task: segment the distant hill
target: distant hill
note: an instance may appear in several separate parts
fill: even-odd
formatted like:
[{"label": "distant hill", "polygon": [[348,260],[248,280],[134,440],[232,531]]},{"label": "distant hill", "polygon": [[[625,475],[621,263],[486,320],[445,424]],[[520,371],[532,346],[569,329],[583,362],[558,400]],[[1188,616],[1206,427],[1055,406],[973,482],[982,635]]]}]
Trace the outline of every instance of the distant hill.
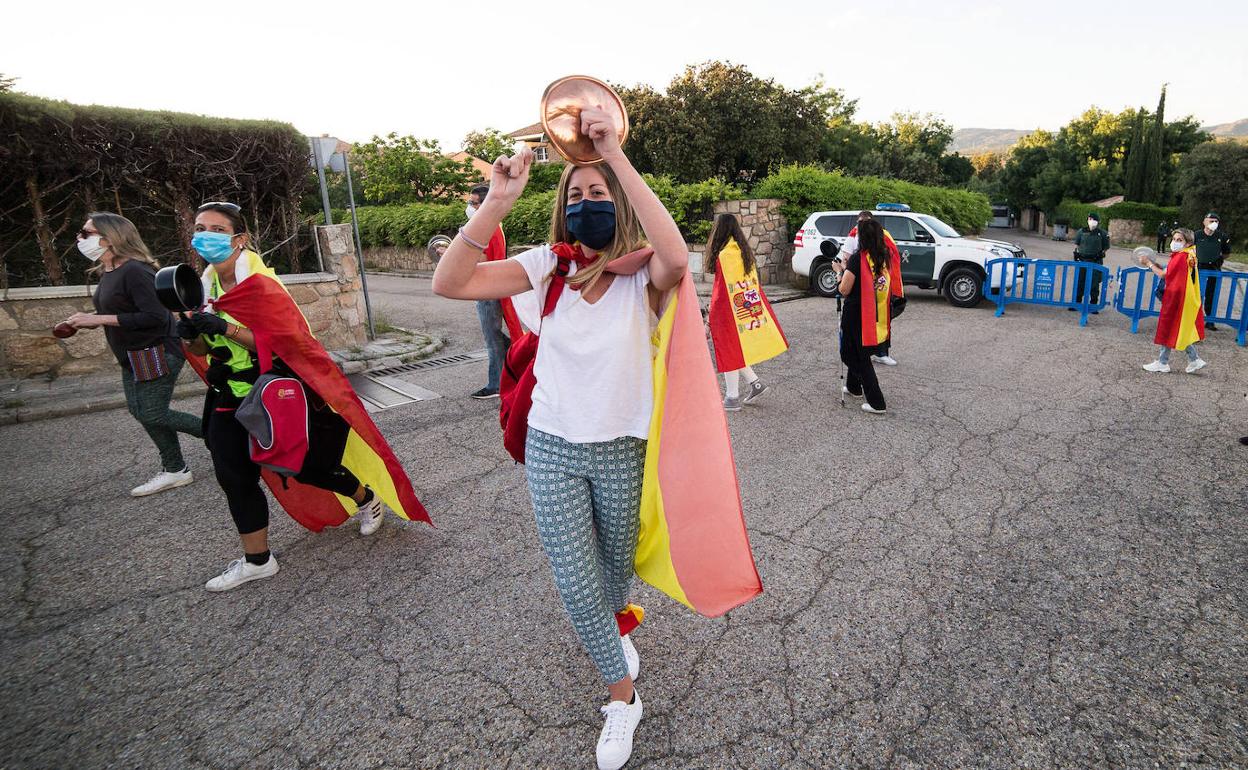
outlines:
[{"label": "distant hill", "polygon": [[1203,126],[1202,130],[1206,131],[1216,136],[1223,137],[1248,137],[1248,119],[1242,119],[1234,122],[1208,126]]},{"label": "distant hill", "polygon": [[986,152],[1003,152],[1031,131],[1010,129],[968,128],[955,130],[948,151],[960,153],[964,156],[970,156]]},{"label": "distant hill", "polygon": [[[948,149],[950,153],[956,152],[967,157],[986,152],[1004,152],[1031,131],[1012,129],[964,128],[954,130],[952,141]],[[1215,125],[1203,126],[1203,130],[1217,137],[1248,139],[1248,118],[1233,122]]]}]

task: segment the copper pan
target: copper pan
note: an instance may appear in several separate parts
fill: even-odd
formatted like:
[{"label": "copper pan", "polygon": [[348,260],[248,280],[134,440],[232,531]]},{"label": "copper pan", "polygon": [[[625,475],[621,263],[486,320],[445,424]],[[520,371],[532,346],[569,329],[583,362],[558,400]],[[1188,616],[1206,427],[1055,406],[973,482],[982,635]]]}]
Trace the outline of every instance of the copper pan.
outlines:
[{"label": "copper pan", "polygon": [[576,165],[591,165],[603,162],[590,138],[580,132],[580,116],[583,109],[590,107],[602,109],[611,115],[617,127],[620,146],[626,142],[629,131],[629,121],[622,101],[616,92],[604,82],[590,76],[572,75],[553,82],[545,89],[540,106],[541,121],[547,140],[564,159]]}]

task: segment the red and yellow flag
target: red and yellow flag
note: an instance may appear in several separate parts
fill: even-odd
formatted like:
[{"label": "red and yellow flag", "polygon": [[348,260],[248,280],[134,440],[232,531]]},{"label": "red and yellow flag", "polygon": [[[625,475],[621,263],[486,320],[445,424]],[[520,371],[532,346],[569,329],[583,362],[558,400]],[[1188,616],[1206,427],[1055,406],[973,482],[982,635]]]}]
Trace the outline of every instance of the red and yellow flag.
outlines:
[{"label": "red and yellow flag", "polygon": [[859,293],[862,331],[862,346],[867,347],[878,345],[889,338],[891,318],[891,296],[892,272],[891,267],[878,276],[873,275],[868,252],[861,249],[856,257],[861,260],[857,283],[854,290]]},{"label": "red and yellow flag", "polygon": [[1184,349],[1194,343],[1204,339],[1205,320],[1198,275],[1198,265],[1193,246],[1183,251],[1173,253],[1166,268],[1165,286],[1155,339],[1155,343],[1173,349]]},{"label": "red and yellow flag", "polygon": [[739,245],[731,238],[718,255],[715,284],[709,307],[709,326],[714,346],[717,370],[721,372],[735,371],[775,357],[788,349],[788,343],[760,284],[755,268],[746,273]]},{"label": "red and yellow flag", "polygon": [[[427,512],[417,498],[407,474],[359,400],[349,382],[310,331],[306,320],[272,270],[261,264],[251,274],[213,302],[214,308],[227,313],[254,333],[259,361],[266,361],[274,353],[294,371],[302,381],[341,416],[351,428],[341,463],[374,491],[399,517],[431,523]],[[313,532],[344,523],[357,510],[354,502],[333,492],[303,484],[264,469],[261,474],[280,505],[299,523]],[[202,378],[205,364],[201,357],[187,356]]]},{"label": "red and yellow flag", "polygon": [[657,352],[653,364],[654,406],[647,448],[640,511],[641,526],[635,561],[636,572],[643,580],[696,611],[710,617],[718,616],[762,593],[762,586],[748,541],[729,433],[718,387],[703,334],[699,306],[691,276],[687,271],[660,319],[653,340]]}]

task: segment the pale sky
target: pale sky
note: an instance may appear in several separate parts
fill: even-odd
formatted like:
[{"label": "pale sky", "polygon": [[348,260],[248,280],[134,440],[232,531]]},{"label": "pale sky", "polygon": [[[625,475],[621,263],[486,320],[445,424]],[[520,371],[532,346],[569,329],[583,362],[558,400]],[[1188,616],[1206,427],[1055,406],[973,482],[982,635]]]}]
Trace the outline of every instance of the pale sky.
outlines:
[{"label": "pale sky", "polygon": [[1167,117],[1194,114],[1203,125],[1248,119],[1248,3],[1217,0],[1177,7],[1161,0],[1009,3],[891,0],[863,3],[770,0],[587,2],[541,4],[486,1],[411,3],[353,0],[342,2],[96,2],[20,0],[7,4],[0,72],[19,77],[19,91],[76,102],[290,122],[306,134],[331,134],[354,142],[392,131],[440,140],[445,150],[456,150],[467,130],[489,127],[510,131],[534,122],[545,85],[564,74],[588,74],[617,83],[648,83],[662,89],[685,65],[713,59],[730,60],[796,89],[820,77],[859,101],[858,120],[882,121],[895,111],[935,112],[956,127],[1055,129],[1092,105],[1114,111],[1130,106],[1154,107],[1161,84],[1168,81]]}]

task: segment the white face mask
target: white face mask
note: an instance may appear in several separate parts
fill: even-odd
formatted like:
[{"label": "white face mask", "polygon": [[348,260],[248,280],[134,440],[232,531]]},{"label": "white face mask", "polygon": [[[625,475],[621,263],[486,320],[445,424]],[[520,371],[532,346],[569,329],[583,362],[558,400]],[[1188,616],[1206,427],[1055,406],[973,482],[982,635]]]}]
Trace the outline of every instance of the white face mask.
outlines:
[{"label": "white face mask", "polygon": [[1185,247],[1185,242],[1181,240],[1173,240],[1170,245],[1171,247],[1171,251],[1174,252],[1182,251]]},{"label": "white face mask", "polygon": [[1088,222],[1088,229],[1096,229],[1100,223],[1098,221],[1089,219]]},{"label": "white face mask", "polygon": [[1217,221],[1213,221],[1206,226],[1209,231],[1212,232],[1216,231],[1219,223]]},{"label": "white face mask", "polygon": [[475,213],[477,209],[475,206],[470,203],[466,205],[465,213],[470,220]]},{"label": "white face mask", "polygon": [[77,241],[77,247],[84,257],[94,262],[99,260],[102,255],[107,249],[99,244],[102,236],[94,235],[82,240]]}]

